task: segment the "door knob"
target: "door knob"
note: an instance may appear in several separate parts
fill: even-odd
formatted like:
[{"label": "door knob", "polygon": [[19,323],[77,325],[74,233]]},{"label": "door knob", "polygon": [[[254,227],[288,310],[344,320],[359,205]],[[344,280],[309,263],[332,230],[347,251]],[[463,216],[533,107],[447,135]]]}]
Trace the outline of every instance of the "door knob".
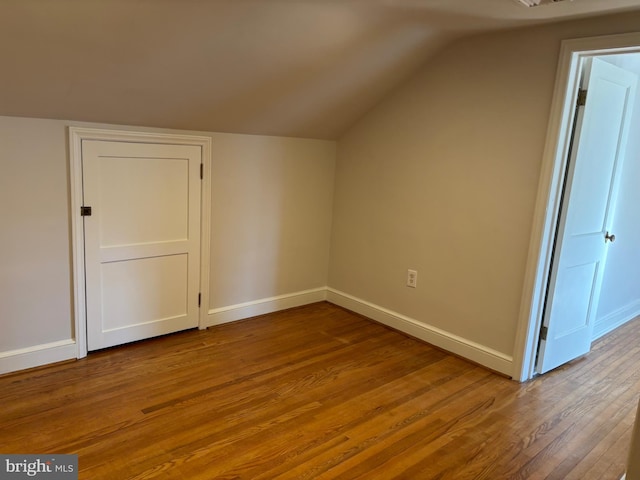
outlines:
[{"label": "door knob", "polygon": [[614,234],[610,234],[609,232],[606,232],[605,237],[605,243],[607,242],[609,242],[613,243],[614,242],[616,238]]}]

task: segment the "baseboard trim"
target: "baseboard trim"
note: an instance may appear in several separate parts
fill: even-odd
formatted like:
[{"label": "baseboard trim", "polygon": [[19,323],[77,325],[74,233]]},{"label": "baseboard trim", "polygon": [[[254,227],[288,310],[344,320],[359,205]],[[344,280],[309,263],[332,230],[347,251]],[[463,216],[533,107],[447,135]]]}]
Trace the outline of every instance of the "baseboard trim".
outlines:
[{"label": "baseboard trim", "polygon": [[[513,358],[507,355],[440,329],[332,288],[321,287],[213,309],[208,310],[206,327],[227,323],[260,315],[318,302],[325,300],[358,313],[400,331],[508,376],[512,373]],[[74,340],[70,339],[0,353],[0,374],[8,373],[71,359],[77,358],[77,346]],[[636,305],[640,309],[640,301]],[[635,314],[625,320],[633,318]]]},{"label": "baseboard trim", "polygon": [[440,329],[350,295],[328,287],[327,292],[327,301],[356,312],[390,327],[460,356],[510,377],[513,371],[513,358],[507,355]]},{"label": "baseboard trim", "polygon": [[77,349],[76,342],[71,339],[37,345],[21,349],[11,350],[13,351],[0,352],[0,374],[8,373],[62,361],[77,358]]},{"label": "baseboard trim", "polygon": [[594,326],[593,341],[616,329],[639,315],[640,315],[640,300],[636,300],[608,314],[597,321]]},{"label": "baseboard trim", "polygon": [[260,315],[274,312],[286,309],[318,302],[326,300],[327,292],[326,286],[319,288],[301,291],[252,301],[208,310],[208,313],[205,328],[211,326],[227,323]]}]

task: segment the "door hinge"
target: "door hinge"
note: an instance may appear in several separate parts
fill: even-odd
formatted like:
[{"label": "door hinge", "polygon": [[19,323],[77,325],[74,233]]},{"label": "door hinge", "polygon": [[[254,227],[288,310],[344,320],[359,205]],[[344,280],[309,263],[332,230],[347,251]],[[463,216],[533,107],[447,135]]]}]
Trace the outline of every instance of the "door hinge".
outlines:
[{"label": "door hinge", "polygon": [[198,307],[201,307],[201,293],[199,293],[198,296]]},{"label": "door hinge", "polygon": [[577,102],[577,106],[585,106],[586,104],[587,94],[587,90],[585,89],[581,89],[578,91]]},{"label": "door hinge", "polygon": [[81,206],[80,209],[80,215],[83,216],[91,216],[92,214],[92,207],[90,206]]},{"label": "door hinge", "polygon": [[543,340],[547,341],[548,327],[544,326],[541,328],[540,339]]},{"label": "door hinge", "polygon": [[200,165],[200,178],[202,181],[204,174],[204,166],[202,162]]}]

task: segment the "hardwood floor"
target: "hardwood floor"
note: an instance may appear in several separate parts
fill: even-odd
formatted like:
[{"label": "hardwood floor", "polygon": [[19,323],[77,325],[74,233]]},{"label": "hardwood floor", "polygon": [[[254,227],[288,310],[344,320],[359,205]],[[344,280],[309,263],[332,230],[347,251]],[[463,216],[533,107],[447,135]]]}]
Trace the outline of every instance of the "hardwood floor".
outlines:
[{"label": "hardwood floor", "polygon": [[199,331],[190,331],[94,353],[86,359],[0,377],[0,453],[78,453],[81,479],[457,479],[620,479],[624,470],[640,388],[640,320],[635,320],[595,343],[591,354],[523,385],[516,383],[326,302]]}]

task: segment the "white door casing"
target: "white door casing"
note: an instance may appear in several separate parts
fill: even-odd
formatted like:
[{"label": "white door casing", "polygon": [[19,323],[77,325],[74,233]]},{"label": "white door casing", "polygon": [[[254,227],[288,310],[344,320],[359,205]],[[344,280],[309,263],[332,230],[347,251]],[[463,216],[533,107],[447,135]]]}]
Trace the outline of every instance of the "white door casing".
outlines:
[{"label": "white door casing", "polygon": [[543,153],[523,285],[522,294],[514,347],[512,377],[519,381],[526,381],[536,376],[535,367],[546,293],[562,193],[565,170],[570,144],[577,93],[580,85],[580,77],[585,59],[600,55],[628,53],[640,53],[640,33],[621,34],[565,40],[561,42],[558,66],[551,105],[547,133]]},{"label": "white door casing", "polygon": [[[210,138],[206,137],[70,128],[71,159],[76,340],[79,359],[87,354],[87,344],[90,350],[204,325],[205,308],[198,308],[199,304],[207,305],[209,269],[210,153],[211,149]],[[91,216],[80,216],[81,205],[92,206]],[[204,172],[203,179],[199,178],[202,164]]]},{"label": "white door casing", "polygon": [[546,372],[589,351],[606,257],[611,244],[605,241],[605,235],[611,231],[621,168],[637,81],[636,75],[593,57],[591,67],[587,70],[583,87],[588,90],[586,106],[578,119],[573,148],[566,179],[565,198],[560,217],[543,324],[546,330],[546,339],[542,336],[536,369],[538,373]]}]

